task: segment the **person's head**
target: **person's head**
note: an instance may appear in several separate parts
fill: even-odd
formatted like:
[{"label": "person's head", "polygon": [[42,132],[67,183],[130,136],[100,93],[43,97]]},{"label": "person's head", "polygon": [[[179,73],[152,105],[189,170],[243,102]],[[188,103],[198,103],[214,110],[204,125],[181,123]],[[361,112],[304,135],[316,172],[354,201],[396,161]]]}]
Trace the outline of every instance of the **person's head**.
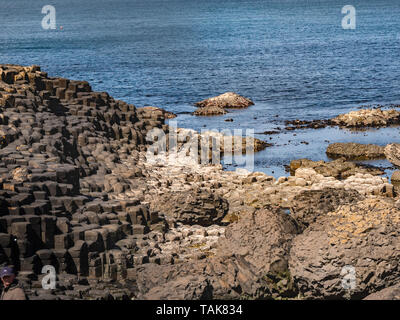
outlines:
[{"label": "person's head", "polygon": [[4,267],[0,272],[0,277],[2,281],[4,286],[7,287],[12,284],[15,278],[15,274],[12,268],[8,267]]}]

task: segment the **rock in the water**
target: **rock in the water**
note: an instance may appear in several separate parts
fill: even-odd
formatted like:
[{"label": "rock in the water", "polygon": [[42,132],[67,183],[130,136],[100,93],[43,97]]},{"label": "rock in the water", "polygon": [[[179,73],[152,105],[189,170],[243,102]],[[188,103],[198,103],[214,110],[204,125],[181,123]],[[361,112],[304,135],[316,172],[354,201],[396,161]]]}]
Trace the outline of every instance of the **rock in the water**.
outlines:
[{"label": "rock in the water", "polygon": [[[396,208],[392,199],[376,198],[368,198],[355,204],[345,205],[335,211],[320,217],[301,234],[293,240],[290,252],[289,267],[296,285],[303,297],[308,298],[364,298],[369,294],[395,284],[398,280],[400,275],[398,264],[400,257],[400,210]],[[355,282],[350,282],[347,273],[354,271]]]},{"label": "rock in the water", "polygon": [[225,109],[219,106],[215,105],[207,105],[207,106],[199,108],[196,110],[195,110],[193,114],[197,116],[206,116],[223,115],[227,113]]},{"label": "rock in the water", "polygon": [[345,127],[359,128],[366,127],[382,127],[400,123],[400,112],[394,109],[384,110],[379,108],[375,109],[364,109],[350,112],[346,114],[342,114],[331,120],[331,123],[337,125]]},{"label": "rock in the water", "polygon": [[202,108],[212,106],[214,106],[222,108],[246,108],[255,104],[249,99],[239,95],[233,92],[228,92],[215,97],[214,97],[195,103],[196,106]]},{"label": "rock in the water", "polygon": [[261,151],[268,147],[273,145],[256,138],[249,136],[245,137],[237,136],[231,136],[225,135],[219,132],[207,131],[202,133],[202,136],[209,139],[210,148],[212,147],[213,143],[212,139],[219,141],[217,145],[219,144],[221,152],[221,154],[227,155],[228,154],[243,154]]},{"label": "rock in the water", "polygon": [[380,159],[385,158],[384,147],[376,145],[370,144],[346,143],[334,143],[329,145],[326,152],[329,157],[335,159],[340,158],[344,158],[348,160],[359,160]]}]

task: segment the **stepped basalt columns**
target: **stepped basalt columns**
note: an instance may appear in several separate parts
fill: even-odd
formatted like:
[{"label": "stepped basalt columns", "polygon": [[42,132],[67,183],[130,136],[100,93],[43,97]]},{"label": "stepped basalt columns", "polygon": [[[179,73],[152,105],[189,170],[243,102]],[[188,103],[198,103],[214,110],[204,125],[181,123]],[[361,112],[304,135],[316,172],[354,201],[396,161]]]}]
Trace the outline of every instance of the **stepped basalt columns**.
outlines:
[{"label": "stepped basalt columns", "polygon": [[35,278],[41,271],[42,266],[50,264],[56,267],[58,273],[70,273],[92,278],[125,278],[136,261],[132,253],[136,236],[147,233],[151,238],[153,230],[163,230],[165,224],[156,211],[152,212],[137,199],[116,197],[131,187],[127,180],[141,175],[140,167],[127,172],[121,161],[128,159],[134,166],[135,156],[145,149],[145,138],[148,131],[154,128],[160,128],[167,131],[162,112],[137,108],[133,105],[114,99],[105,92],[93,92],[88,82],[50,77],[37,66],[24,67],[13,65],[0,65],[0,264],[13,264],[20,274],[20,278],[27,277]]}]

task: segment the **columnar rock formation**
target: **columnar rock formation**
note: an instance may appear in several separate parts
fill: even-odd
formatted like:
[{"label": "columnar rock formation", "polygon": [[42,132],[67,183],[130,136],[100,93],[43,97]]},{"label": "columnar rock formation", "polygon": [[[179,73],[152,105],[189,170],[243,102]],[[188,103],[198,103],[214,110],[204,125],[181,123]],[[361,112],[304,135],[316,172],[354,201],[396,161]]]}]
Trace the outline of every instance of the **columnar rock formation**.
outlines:
[{"label": "columnar rock formation", "polygon": [[20,273],[20,279],[34,279],[41,271],[41,266],[49,264],[56,266],[56,271],[71,273],[90,278],[126,278],[129,270],[133,265],[133,258],[125,243],[119,243],[123,239],[133,239],[154,229],[162,229],[157,212],[151,212],[135,198],[112,200],[116,195],[133,187],[128,180],[142,175],[139,167],[128,170],[121,160],[129,158],[133,165],[138,151],[143,149],[147,132],[155,127],[167,130],[162,113],[147,109],[138,109],[133,105],[114,99],[104,92],[93,92],[88,82],[49,77],[36,66],[28,67],[0,65],[0,102],[1,111],[0,122],[1,139],[0,160],[0,232],[1,240],[0,263],[12,264]]}]

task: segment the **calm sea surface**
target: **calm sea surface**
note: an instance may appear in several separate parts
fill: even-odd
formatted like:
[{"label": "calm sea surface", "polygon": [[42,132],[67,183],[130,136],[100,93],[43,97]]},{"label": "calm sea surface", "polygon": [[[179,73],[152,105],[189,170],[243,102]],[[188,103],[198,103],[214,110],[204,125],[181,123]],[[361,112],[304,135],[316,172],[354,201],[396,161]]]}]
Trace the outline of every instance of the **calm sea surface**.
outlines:
[{"label": "calm sea surface", "polygon": [[[254,128],[256,134],[282,126],[284,120],[328,118],[362,105],[400,103],[400,1],[394,0],[350,1],[357,11],[357,26],[355,30],[343,30],[341,26],[343,1],[269,0],[242,1],[234,0],[88,0],[84,1],[76,0],[0,0],[0,63],[37,64],[50,75],[90,81],[94,90],[107,91],[113,96],[139,106],[156,105],[179,114],[178,126],[197,129]],[[288,164],[290,160],[302,157],[327,160],[325,150],[329,142],[353,142],[384,144],[400,140],[398,127],[358,133],[331,128],[317,130],[304,130],[271,136],[255,135],[275,145],[255,156],[255,169],[278,176],[284,174],[283,164]],[[228,91],[234,91],[252,99],[256,104],[246,110],[239,110],[220,117],[200,118],[184,113],[194,111],[193,102]],[[56,8],[57,30],[42,30],[42,6],[50,4]],[[232,118],[234,122],[224,122],[225,118]]]}]

